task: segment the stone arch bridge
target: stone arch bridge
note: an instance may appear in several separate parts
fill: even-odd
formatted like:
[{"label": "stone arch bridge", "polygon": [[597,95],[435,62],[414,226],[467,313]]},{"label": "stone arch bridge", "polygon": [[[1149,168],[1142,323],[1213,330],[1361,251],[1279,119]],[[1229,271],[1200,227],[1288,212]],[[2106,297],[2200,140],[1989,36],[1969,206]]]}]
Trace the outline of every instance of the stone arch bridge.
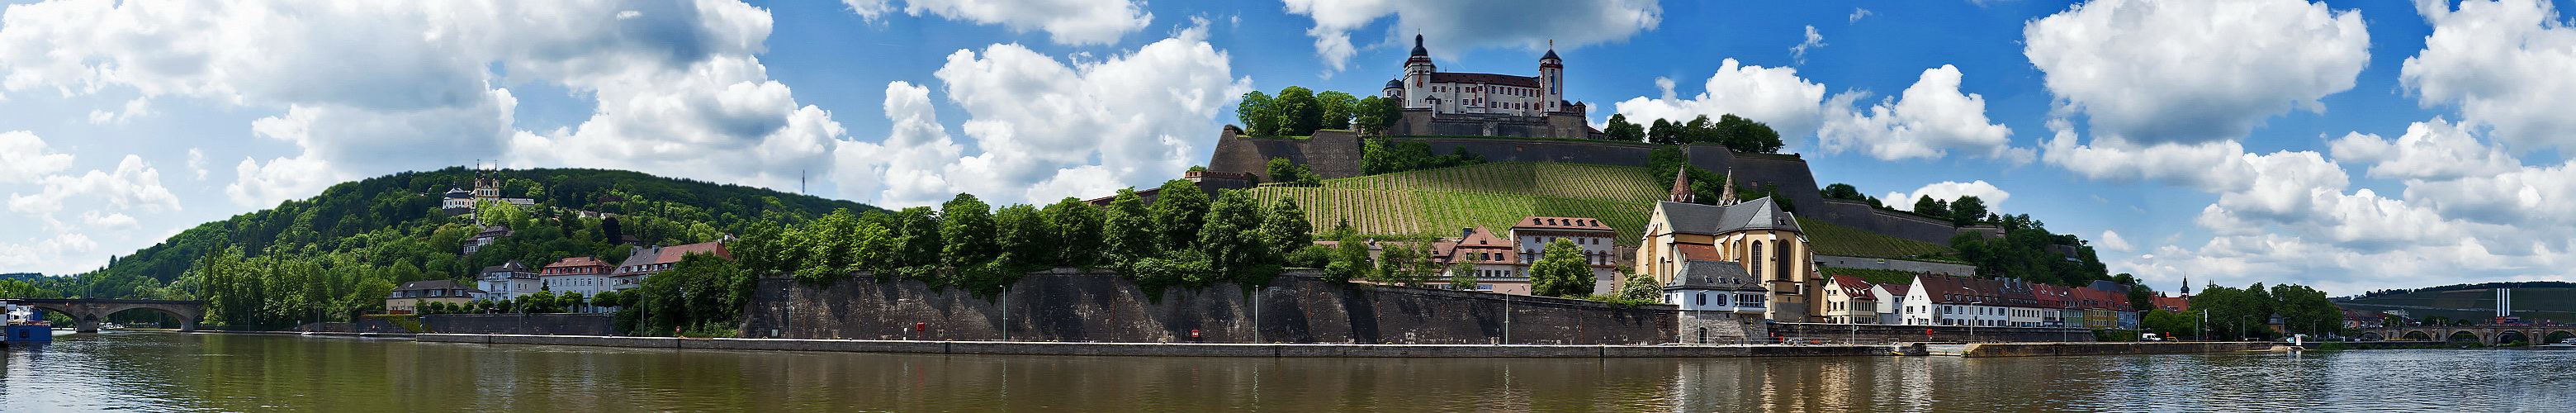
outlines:
[{"label": "stone arch bridge", "polygon": [[142,309],[159,312],[180,320],[180,331],[194,331],[204,314],[203,301],[160,300],[74,299],[11,299],[7,302],[50,311],[61,312],[77,321],[77,332],[88,333],[97,332],[99,323],[109,315],[129,310]]},{"label": "stone arch bridge", "polygon": [[2364,330],[2364,339],[2405,340],[2448,342],[2475,342],[2488,345],[2501,345],[2519,341],[2531,344],[2545,344],[2576,337],[2576,325],[2548,325],[2528,324],[2508,325],[2447,326],[2406,326]]}]

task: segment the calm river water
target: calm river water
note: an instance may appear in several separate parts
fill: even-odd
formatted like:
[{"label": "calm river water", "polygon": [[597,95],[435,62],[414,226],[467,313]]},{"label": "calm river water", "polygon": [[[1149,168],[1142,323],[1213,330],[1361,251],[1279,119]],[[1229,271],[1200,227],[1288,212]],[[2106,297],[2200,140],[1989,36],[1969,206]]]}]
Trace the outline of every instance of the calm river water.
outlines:
[{"label": "calm river water", "polygon": [[132,332],[68,335],[41,349],[13,348],[0,355],[0,411],[703,411],[1398,411],[2576,411],[2576,350],[2392,350],[2255,354],[2004,358],[1894,357],[1674,359],[1331,359],[966,356],[652,349],[427,343],[406,340]]}]

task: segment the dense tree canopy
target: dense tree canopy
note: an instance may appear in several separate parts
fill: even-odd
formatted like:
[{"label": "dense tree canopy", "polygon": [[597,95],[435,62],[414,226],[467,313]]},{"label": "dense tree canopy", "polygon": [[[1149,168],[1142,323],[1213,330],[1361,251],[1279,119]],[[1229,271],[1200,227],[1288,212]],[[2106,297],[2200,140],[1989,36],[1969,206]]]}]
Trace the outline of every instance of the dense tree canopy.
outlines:
[{"label": "dense tree canopy", "polygon": [[1624,115],[1614,115],[1603,132],[1612,140],[1640,140],[1650,143],[1668,145],[1703,143],[1718,144],[1736,152],[1751,153],[1776,153],[1785,146],[1778,133],[1765,124],[1731,114],[1726,114],[1713,121],[1705,115],[1681,123],[1658,118],[1649,126],[1642,127],[1628,121]]},{"label": "dense tree canopy", "polygon": [[1403,120],[1403,111],[1400,100],[1371,95],[1361,98],[1354,112],[1353,127],[1359,131],[1374,135],[1385,135],[1395,125]]},{"label": "dense tree canopy", "polygon": [[1401,118],[1399,102],[1370,95],[1364,98],[1340,91],[1316,91],[1300,86],[1288,86],[1273,94],[1256,91],[1246,92],[1237,103],[1236,112],[1246,134],[1257,136],[1308,136],[1319,130],[1356,130],[1381,133]]},{"label": "dense tree canopy", "polygon": [[[338,184],[309,199],[283,201],[277,207],[239,215],[185,230],[156,245],[113,259],[106,268],[57,281],[49,289],[67,294],[106,298],[209,299],[212,324],[269,328],[305,320],[348,321],[350,315],[380,311],[386,291],[403,282],[443,279],[467,280],[481,268],[515,260],[535,268],[565,257],[590,256],[616,263],[631,249],[615,236],[628,234],[646,244],[671,245],[719,240],[724,234],[740,234],[761,223],[801,223],[837,209],[876,211],[867,205],[748,187],[658,177],[627,171],[571,169],[472,171],[460,167],[426,172],[407,172]],[[469,188],[478,173],[501,178],[503,194],[534,198],[535,205],[524,207],[492,202],[480,203],[471,214],[450,216],[440,210],[442,192]],[[487,226],[500,226],[510,234],[463,255],[462,246]]]},{"label": "dense tree canopy", "polygon": [[1559,297],[1574,297],[1592,294],[1595,288],[1596,278],[1588,266],[1581,247],[1566,239],[1560,239],[1544,247],[1544,257],[1532,265],[1528,273],[1533,295]]},{"label": "dense tree canopy", "polygon": [[1446,168],[1482,164],[1486,162],[1483,156],[1469,151],[1462,146],[1455,147],[1449,155],[1436,155],[1429,143],[1410,140],[1392,143],[1389,138],[1377,137],[1363,140],[1362,145],[1363,156],[1362,163],[1363,174],[1368,175]]}]

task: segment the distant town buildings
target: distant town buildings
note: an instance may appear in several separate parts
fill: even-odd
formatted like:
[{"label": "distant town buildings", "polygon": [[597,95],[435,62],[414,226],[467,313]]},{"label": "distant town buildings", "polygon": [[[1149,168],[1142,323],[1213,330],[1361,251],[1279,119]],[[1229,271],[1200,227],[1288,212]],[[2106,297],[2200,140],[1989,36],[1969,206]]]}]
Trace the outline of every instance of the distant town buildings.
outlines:
[{"label": "distant town buildings", "polygon": [[599,259],[584,256],[565,258],[541,268],[537,275],[543,289],[559,295],[569,293],[581,293],[587,296],[594,296],[600,292],[609,291],[612,284],[609,278],[611,266]]},{"label": "distant town buildings", "polygon": [[509,300],[523,295],[532,294],[543,290],[541,282],[537,277],[537,273],[517,260],[511,260],[501,265],[486,267],[482,270],[478,278],[480,288],[487,293],[478,299]]},{"label": "distant town buildings", "polygon": [[692,254],[708,254],[727,259],[732,259],[731,253],[719,242],[708,242],[673,246],[635,247],[626,260],[608,274],[608,291],[641,288],[644,279],[652,275],[671,269],[686,256]]},{"label": "distant town buildings", "polygon": [[416,312],[420,303],[431,302],[445,302],[453,304],[465,304],[483,295],[485,291],[468,287],[455,281],[441,279],[435,280],[407,282],[392,290],[385,302],[387,312],[393,314],[408,314]]},{"label": "distant town buildings", "polygon": [[484,227],[474,235],[464,241],[461,249],[462,255],[471,255],[479,251],[483,247],[490,245],[513,234],[515,232],[503,226],[494,225]]},{"label": "distant town buildings", "polygon": [[477,204],[483,201],[503,202],[519,206],[534,206],[535,200],[527,198],[504,198],[500,196],[500,179],[495,171],[478,168],[471,191],[452,188],[442,194],[441,210],[451,216],[469,214],[473,213]]}]

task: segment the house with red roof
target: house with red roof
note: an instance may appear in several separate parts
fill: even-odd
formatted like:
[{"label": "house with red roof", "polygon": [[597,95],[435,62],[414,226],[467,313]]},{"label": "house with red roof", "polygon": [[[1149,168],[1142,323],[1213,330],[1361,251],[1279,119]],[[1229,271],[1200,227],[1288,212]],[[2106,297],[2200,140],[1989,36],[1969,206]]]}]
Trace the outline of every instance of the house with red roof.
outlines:
[{"label": "house with red roof", "polygon": [[689,254],[706,254],[730,260],[732,255],[719,241],[672,246],[634,247],[628,258],[608,273],[608,290],[623,290],[641,287],[644,279],[650,276],[673,268]]},{"label": "house with red roof", "polygon": [[1524,265],[1533,264],[1539,259],[1543,259],[1546,247],[1559,240],[1571,241],[1581,249],[1587,266],[1594,274],[1596,282],[1595,293],[1609,293],[1619,284],[1615,251],[1616,230],[1595,218],[1531,216],[1522,219],[1508,230],[1511,242],[1517,246],[1519,262]]},{"label": "house with red roof", "polygon": [[1874,290],[1874,285],[1854,276],[1838,275],[1830,277],[1832,282],[1824,289],[1825,310],[1824,315],[1826,323],[1855,324],[1875,324],[1879,322],[1878,312],[1880,298]]},{"label": "house with red roof", "polygon": [[607,277],[612,267],[604,261],[591,257],[567,257],[539,269],[537,276],[544,290],[553,292],[558,295],[578,292],[590,297],[600,292],[609,291],[609,281]]}]

